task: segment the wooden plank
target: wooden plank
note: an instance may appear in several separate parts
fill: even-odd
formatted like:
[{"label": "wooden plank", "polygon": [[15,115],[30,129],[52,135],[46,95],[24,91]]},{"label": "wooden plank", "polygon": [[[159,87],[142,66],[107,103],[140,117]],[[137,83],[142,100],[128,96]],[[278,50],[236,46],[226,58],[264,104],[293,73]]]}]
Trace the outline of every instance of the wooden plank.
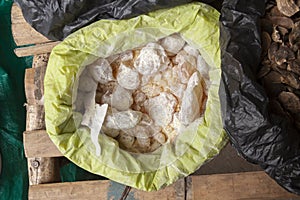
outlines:
[{"label": "wooden plank", "polygon": [[[49,54],[42,54],[34,56],[33,63],[33,68],[26,70],[25,77],[25,92],[27,100],[27,104],[26,106],[27,110],[26,131],[32,131],[34,130],[45,129],[44,113],[43,98],[43,82],[47,64]],[[60,181],[60,176],[59,172],[60,168],[60,158],[54,157],[34,157],[35,155],[32,157],[27,158],[28,166],[29,184],[34,185],[44,183],[56,182]],[[43,141],[39,145],[43,146]]]},{"label": "wooden plank", "polygon": [[246,172],[242,173],[222,174],[208,175],[194,176],[188,177],[191,186],[187,188],[187,200],[195,200],[200,198],[200,196],[202,200],[265,200],[284,200],[288,199],[293,200],[299,200],[300,196],[295,195],[290,193],[286,191],[282,188],[272,179],[264,172]]},{"label": "wooden plank", "polygon": [[38,44],[34,46],[23,47],[21,48],[17,48],[14,50],[15,54],[19,57],[22,57],[27,56],[40,54],[47,53],[51,52],[51,51],[56,45],[60,43],[59,41],[55,42],[50,42],[46,43]]},{"label": "wooden plank", "polygon": [[61,200],[70,199],[74,200],[83,199],[89,200],[87,199],[107,199],[107,195],[104,191],[108,191],[109,185],[109,181],[84,181],[80,182],[71,182],[52,184],[44,184],[32,186],[29,187],[28,198],[30,200]]},{"label": "wooden plank", "polygon": [[46,70],[47,64],[49,58],[49,54],[41,54],[39,55],[34,56],[33,61],[32,68],[27,69],[26,68],[24,81],[27,104],[32,105],[41,105],[43,104],[44,86],[44,78]]},{"label": "wooden plank", "polygon": [[49,137],[45,130],[38,130],[36,131],[25,131],[23,134],[23,139],[25,154],[26,157],[58,157],[62,156],[62,155],[55,145],[53,143]]},{"label": "wooden plank", "polygon": [[38,130],[45,130],[45,119],[44,106],[42,105],[27,105],[26,108],[27,112],[26,121],[26,129],[27,131]]},{"label": "wooden plank", "polygon": [[48,62],[50,54],[51,53],[47,53],[43,54],[39,54],[34,56],[33,59],[32,68],[37,68],[42,67],[40,68],[46,69]]},{"label": "wooden plank", "polygon": [[27,23],[23,16],[21,8],[15,3],[13,3],[11,10],[11,19],[12,23]]},{"label": "wooden plank", "polygon": [[[101,200],[114,199],[116,200],[120,198],[125,188],[125,186],[112,181],[104,180],[100,181],[89,181],[71,182],[52,184],[43,184],[29,187],[28,200],[63,200],[67,199],[78,200],[95,200],[93,199]],[[185,200],[184,192],[185,194],[184,183],[184,179],[180,179],[175,183],[161,190],[153,192],[147,192],[135,189],[132,189],[128,195],[127,200],[155,200],[159,199],[163,200],[167,199],[178,200]]]},{"label": "wooden plank", "polygon": [[34,29],[26,22],[27,23],[23,23],[17,24],[19,23],[13,23],[12,26],[12,33],[14,40],[18,47],[19,46],[33,44],[38,44],[43,43],[51,41],[50,40],[46,38],[46,37],[39,33]]},{"label": "wooden plank", "polygon": [[60,162],[59,158],[55,157],[49,157],[45,158],[39,157],[35,157],[33,158],[27,158],[28,166],[29,184],[32,185],[47,183],[59,182],[60,180],[60,172],[59,174],[60,168]]},{"label": "wooden plank", "polygon": [[27,104],[35,104],[35,97],[34,93],[35,89],[34,79],[35,73],[35,69],[33,68],[29,68],[25,70],[24,84],[25,88],[25,92]]},{"label": "wooden plank", "polygon": [[21,9],[15,4],[13,4],[11,11],[12,32],[15,42],[18,46],[31,44],[35,44],[49,42],[50,40],[46,38],[46,37],[39,33],[30,26],[25,20],[22,13]]}]

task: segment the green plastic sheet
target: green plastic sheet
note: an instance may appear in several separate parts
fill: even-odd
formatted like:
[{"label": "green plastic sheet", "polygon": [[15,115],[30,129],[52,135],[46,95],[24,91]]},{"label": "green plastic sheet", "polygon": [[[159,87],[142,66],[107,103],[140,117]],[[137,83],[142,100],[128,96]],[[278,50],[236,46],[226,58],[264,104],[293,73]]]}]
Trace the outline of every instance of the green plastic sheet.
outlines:
[{"label": "green plastic sheet", "polygon": [[[61,43],[54,48],[50,56],[44,82],[46,122],[47,132],[54,143],[63,154],[74,163],[88,171],[127,185],[147,191],[157,190],[174,182],[178,179],[192,173],[207,161],[217,155],[227,141],[226,135],[222,128],[221,112],[218,93],[221,73],[220,64],[219,33],[218,21],[219,13],[213,8],[203,3],[193,3],[169,9],[156,11],[151,13],[127,20],[101,20],[72,34]],[[78,76],[85,66],[93,62],[100,57],[105,58],[155,41],[174,33],[179,33],[190,45],[199,50],[202,56],[211,67],[209,73],[211,84],[208,93],[207,105],[202,121],[179,135],[174,144],[169,144],[152,153],[135,155],[120,149],[117,142],[103,134],[98,137],[102,152],[100,156],[95,156],[89,129],[79,127],[77,122],[82,116],[72,111],[72,103],[76,97],[77,81]]]},{"label": "green plastic sheet", "polygon": [[2,158],[2,171],[0,177],[0,200],[14,200],[27,199],[28,187],[28,180],[27,161],[24,155],[22,134],[25,129],[25,119],[26,113],[24,103],[26,103],[24,89],[24,78],[25,68],[30,67],[32,59],[31,57],[21,58],[16,57],[13,50],[16,46],[13,39],[11,31],[11,8],[13,1],[11,0],[0,0],[0,80],[0,151]]}]

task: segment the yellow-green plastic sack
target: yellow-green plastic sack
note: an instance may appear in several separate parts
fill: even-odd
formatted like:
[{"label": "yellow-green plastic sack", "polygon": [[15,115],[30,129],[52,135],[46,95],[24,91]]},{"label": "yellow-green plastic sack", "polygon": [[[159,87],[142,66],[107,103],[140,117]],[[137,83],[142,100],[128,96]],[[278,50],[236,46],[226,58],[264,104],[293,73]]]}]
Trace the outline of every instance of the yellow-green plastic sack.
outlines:
[{"label": "yellow-green plastic sack", "polygon": [[[220,65],[219,32],[218,24],[219,14],[213,7],[200,3],[193,3],[169,9],[161,10],[127,20],[101,20],[72,34],[53,49],[50,57],[44,82],[46,123],[47,131],[51,139],[63,155],[79,166],[93,173],[101,175],[118,182],[140,189],[148,191],[157,190],[171,184],[180,178],[187,176],[196,170],[207,161],[217,155],[227,140],[225,133],[222,128],[221,112],[218,93],[221,72]],[[100,156],[96,156],[91,149],[93,147],[88,129],[79,128],[75,122],[81,116],[75,116],[72,108],[73,90],[77,87],[76,82],[78,75],[85,66],[93,62],[98,58],[103,58],[156,41],[174,33],[179,33],[190,45],[199,50],[202,56],[210,66],[209,75],[211,84],[208,91],[208,96],[205,113],[199,126],[195,127],[197,131],[186,131],[178,136],[173,146],[165,145],[159,150],[152,153],[136,155],[120,149],[115,141],[103,134],[99,135],[99,141],[102,151]]]}]

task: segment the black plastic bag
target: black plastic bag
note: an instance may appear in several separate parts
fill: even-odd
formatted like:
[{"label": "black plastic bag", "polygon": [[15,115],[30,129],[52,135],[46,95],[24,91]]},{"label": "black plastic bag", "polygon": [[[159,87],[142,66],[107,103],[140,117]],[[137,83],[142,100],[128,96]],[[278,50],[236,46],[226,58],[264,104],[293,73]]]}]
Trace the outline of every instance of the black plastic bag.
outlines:
[{"label": "black plastic bag", "polygon": [[300,195],[300,134],[289,123],[286,119],[273,115],[268,112],[268,99],[263,88],[256,81],[255,76],[260,60],[261,49],[260,42],[260,17],[264,14],[265,6],[265,2],[261,0],[225,0],[222,7],[220,22],[220,30],[221,34],[220,39],[222,62],[222,79],[219,94],[220,94],[224,127],[230,138],[232,144],[242,156],[250,162],[260,165],[279,184],[289,191]]},{"label": "black plastic bag", "polygon": [[[191,2],[193,0],[174,0],[170,1],[166,0],[105,0],[101,1],[95,0],[67,0],[69,1],[53,0],[49,1],[45,0],[15,0],[21,8],[25,19],[32,27],[49,39],[54,40],[61,40],[63,39],[73,32],[81,28],[101,19],[122,19],[129,18],[153,11],[159,9],[172,7]],[[214,0],[201,0],[207,3]]]}]

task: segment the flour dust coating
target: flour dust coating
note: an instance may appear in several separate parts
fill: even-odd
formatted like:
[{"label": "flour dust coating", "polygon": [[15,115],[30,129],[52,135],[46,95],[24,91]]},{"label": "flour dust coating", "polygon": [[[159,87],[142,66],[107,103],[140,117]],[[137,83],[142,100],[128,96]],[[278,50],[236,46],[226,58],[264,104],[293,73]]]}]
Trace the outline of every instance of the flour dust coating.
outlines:
[{"label": "flour dust coating", "polygon": [[[172,34],[156,42],[152,42],[140,47],[105,58],[100,58],[91,64],[85,67],[79,78],[76,99],[73,105],[73,109],[83,115],[81,125],[91,128],[91,138],[95,146],[97,155],[101,154],[101,148],[99,151],[98,135],[102,133],[117,141],[120,147],[125,150],[134,153],[149,153],[154,151],[166,143],[171,143],[175,141],[177,136],[190,124],[201,118],[205,110],[205,106],[207,98],[207,93],[209,86],[208,65],[197,50],[190,45],[178,34]],[[104,120],[98,120],[104,118]]]}]

